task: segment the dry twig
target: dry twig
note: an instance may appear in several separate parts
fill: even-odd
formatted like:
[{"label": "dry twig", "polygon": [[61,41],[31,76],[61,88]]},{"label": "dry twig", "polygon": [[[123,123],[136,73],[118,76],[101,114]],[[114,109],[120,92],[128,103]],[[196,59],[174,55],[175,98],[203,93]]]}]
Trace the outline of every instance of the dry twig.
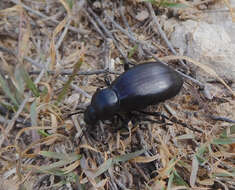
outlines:
[{"label": "dry twig", "polygon": [[[174,55],[177,55],[177,53],[168,39],[165,33],[162,29],[160,23],[159,23],[154,11],[151,3],[150,2],[146,2],[146,3],[148,7],[153,20],[153,21],[157,27],[158,30],[161,36],[171,51]],[[185,67],[186,66],[184,62],[181,59],[180,61],[181,65]]]},{"label": "dry twig", "polygon": [[[49,20],[56,24],[58,24],[61,22],[57,20],[52,17],[49,17],[43,14],[42,13],[35,10],[34,10],[21,2],[18,0],[9,0],[12,2],[18,5],[21,5],[22,7],[36,15],[41,17],[47,20]],[[83,29],[78,28],[80,29],[70,26],[68,26],[68,28],[70,31],[78,33],[83,34],[83,35],[88,33],[88,31]]]}]

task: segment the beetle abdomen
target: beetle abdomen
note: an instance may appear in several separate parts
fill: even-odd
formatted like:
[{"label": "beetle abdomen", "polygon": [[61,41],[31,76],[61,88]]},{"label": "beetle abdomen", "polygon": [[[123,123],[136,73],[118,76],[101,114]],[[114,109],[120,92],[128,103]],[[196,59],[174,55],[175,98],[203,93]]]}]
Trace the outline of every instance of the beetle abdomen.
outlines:
[{"label": "beetle abdomen", "polygon": [[152,62],[148,63],[144,63],[136,66],[130,69],[121,75],[112,83],[111,88],[115,90],[118,96],[120,107],[124,112],[127,112],[136,109],[142,109],[150,105],[156,104],[167,99],[174,97],[180,90],[183,84],[183,80],[181,76],[177,72],[170,68],[160,63],[156,62]]}]

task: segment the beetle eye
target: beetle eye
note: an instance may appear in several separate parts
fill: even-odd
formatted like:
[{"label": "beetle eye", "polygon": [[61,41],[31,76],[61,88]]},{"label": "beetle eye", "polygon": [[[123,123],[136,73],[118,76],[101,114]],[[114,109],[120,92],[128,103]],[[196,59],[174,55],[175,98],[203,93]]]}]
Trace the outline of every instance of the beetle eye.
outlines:
[{"label": "beetle eye", "polygon": [[84,119],[87,124],[95,124],[97,122],[97,118],[94,108],[92,106],[88,106],[84,114]]}]

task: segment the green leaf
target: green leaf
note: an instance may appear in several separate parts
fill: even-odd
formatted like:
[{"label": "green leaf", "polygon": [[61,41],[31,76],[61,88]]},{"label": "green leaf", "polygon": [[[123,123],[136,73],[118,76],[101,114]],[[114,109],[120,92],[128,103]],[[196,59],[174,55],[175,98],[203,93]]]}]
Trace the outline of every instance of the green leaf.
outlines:
[{"label": "green leaf", "polygon": [[188,5],[181,3],[177,3],[170,0],[145,0],[146,2],[150,2],[150,3],[155,5],[159,7],[164,7],[168,8],[166,7],[173,8],[184,8],[188,7]]},{"label": "green leaf", "polygon": [[97,177],[105,172],[111,167],[112,167],[113,163],[113,158],[111,158],[107,160],[101,165],[100,166],[98,170],[97,170],[94,176],[95,177]]},{"label": "green leaf", "polygon": [[50,133],[49,135],[46,131],[45,133],[45,130],[38,130],[38,133],[43,136],[46,137],[50,136]]},{"label": "green leaf", "polygon": [[83,62],[82,63],[82,59],[80,59],[78,63],[75,64],[74,69],[72,74],[69,78],[67,82],[65,84],[62,90],[58,96],[57,101],[58,99],[58,103],[59,102],[63,99],[67,92],[69,88],[71,83],[79,70]]},{"label": "green leaf", "polygon": [[169,163],[168,165],[172,166],[167,170],[166,175],[170,175],[171,173],[174,169],[175,165],[172,164],[177,160],[174,158],[172,158]]},{"label": "green leaf", "polygon": [[136,45],[132,48],[131,48],[128,54],[128,58],[131,58],[134,54],[136,51],[138,47],[138,45]]},{"label": "green leaf", "polygon": [[173,189],[172,188],[172,186],[174,177],[174,173],[171,173],[170,177],[169,178],[167,186],[167,190]]},{"label": "green leaf", "polygon": [[173,171],[174,177],[174,183],[181,186],[182,185],[188,187],[190,186],[188,185],[187,182],[184,181],[182,177],[178,174],[176,170]]},{"label": "green leaf", "polygon": [[165,1],[166,2],[162,2],[159,6],[165,7],[168,8],[166,7],[173,8],[186,8],[187,6],[187,5],[180,3],[169,2]]},{"label": "green leaf", "polygon": [[230,127],[230,131],[232,135],[235,134],[235,125],[234,125]]},{"label": "green leaf", "polygon": [[207,151],[207,145],[206,144],[202,144],[198,150],[197,151],[196,155],[200,157],[204,155],[203,154]]},{"label": "green leaf", "polygon": [[42,170],[46,170],[49,171],[47,170],[57,169],[68,164],[69,162],[70,161],[61,160],[57,162],[54,162],[51,164],[45,166],[41,166],[40,169]]},{"label": "green leaf", "polygon": [[43,88],[41,92],[42,97],[46,96],[48,93],[48,88],[44,87]]},{"label": "green leaf", "polygon": [[213,176],[216,177],[235,177],[235,171],[226,171],[226,173],[214,173]]},{"label": "green leaf", "polygon": [[77,159],[79,158],[80,160],[80,155],[76,154],[77,153],[66,154],[54,152],[46,151],[40,151],[39,154],[46,157],[51,158],[63,160],[72,159]]},{"label": "green leaf", "polygon": [[0,105],[2,105],[3,109],[6,109],[6,111],[15,112],[16,111],[16,107],[9,103],[4,101],[2,101],[1,100]]},{"label": "green leaf", "polygon": [[156,0],[144,0],[145,2],[149,2],[153,4],[156,3]]},{"label": "green leaf", "polygon": [[115,162],[113,163],[125,162],[129,160],[133,159],[138,156],[142,154],[147,150],[143,149],[132,153],[131,153],[120,156],[117,156],[116,159],[115,157],[113,161]]},{"label": "green leaf", "polygon": [[[226,130],[225,128],[220,136],[222,138],[227,138],[228,137],[227,130],[228,132],[227,127]],[[235,134],[235,125],[231,125],[233,126],[230,126],[230,131],[231,135]]]},{"label": "green leaf", "polygon": [[25,84],[22,76],[21,75],[20,71],[18,67],[17,66],[14,73],[16,84],[17,82],[19,93],[23,94],[25,89]]},{"label": "green leaf", "polygon": [[200,165],[204,165],[207,161],[207,159],[203,157],[204,154],[207,150],[208,152],[208,145],[206,144],[202,144],[197,151],[195,155],[197,159],[198,160]]},{"label": "green leaf", "polygon": [[35,100],[31,105],[30,108],[30,113],[31,121],[33,126],[37,126],[37,114],[38,116],[37,109],[37,105]]},{"label": "green leaf", "polygon": [[180,159],[177,163],[178,166],[186,168],[188,171],[191,171],[191,165],[186,162],[185,162],[181,160]]},{"label": "green leaf", "polygon": [[15,83],[11,85],[14,86],[11,91],[13,91],[18,102],[22,102],[24,98],[25,83],[22,76],[21,75],[20,70],[19,72],[19,68],[20,67],[16,66],[14,74],[15,78]]},{"label": "green leaf", "polygon": [[74,2],[74,0],[67,0],[67,4],[68,4],[70,9],[72,9]]},{"label": "green leaf", "polygon": [[71,159],[71,158],[67,160],[61,160],[57,162],[55,162],[46,166],[42,166],[41,165],[40,170],[44,170],[49,171],[47,170],[57,169],[63,166],[67,166],[66,165],[71,163],[79,159],[81,157],[76,157],[78,158]]},{"label": "green leaf", "polygon": [[[231,129],[225,128],[227,129],[224,129],[219,138],[217,138],[213,139],[212,144],[218,144],[216,145],[223,144],[231,144],[235,143],[235,139],[234,137],[230,137],[230,136],[235,134],[235,125],[234,125],[229,128]],[[227,133],[230,132],[229,134]]]},{"label": "green leaf", "polygon": [[235,143],[235,138],[231,137],[232,138],[226,137],[228,138],[217,138],[213,140],[212,144],[218,144],[216,145],[221,144],[231,144]]},{"label": "green leaf", "polygon": [[29,75],[25,70],[23,66],[19,67],[19,69],[20,73],[24,80],[26,84],[26,85],[32,92],[36,97],[39,97],[40,93],[39,95],[39,91],[36,86],[33,82]]},{"label": "green leaf", "polygon": [[8,80],[4,80],[6,79],[0,74],[0,84],[3,90],[3,91],[5,94],[18,109],[19,105],[19,104],[16,98],[15,99],[15,95],[10,91],[9,85],[7,81]]},{"label": "green leaf", "polygon": [[59,153],[55,152],[44,151],[40,151],[39,154],[46,157],[57,159],[59,159],[59,161],[53,163],[45,166],[41,166],[39,169],[39,172],[52,174],[53,175],[61,176],[68,175],[65,172],[60,169],[60,167],[63,167],[74,162],[75,161],[81,159],[81,155],[79,154],[74,153],[68,154]]},{"label": "green leaf", "polygon": [[62,176],[60,177],[64,176],[63,177],[66,175],[65,172],[59,169],[54,169],[48,170],[40,169],[41,168],[37,169],[36,168],[37,172],[42,173],[49,174],[57,176]]},{"label": "green leaf", "polygon": [[177,140],[181,140],[194,139],[195,137],[195,135],[193,134],[184,134],[186,135],[177,136],[176,138]]},{"label": "green leaf", "polygon": [[133,159],[138,156],[142,154],[147,150],[143,149],[132,153],[131,153],[120,156],[114,157],[116,158],[111,158],[107,160],[101,165],[100,164],[99,168],[94,175],[94,177],[97,177],[105,172],[111,167],[112,167],[113,164],[118,164],[120,162],[125,162],[129,160]]},{"label": "green leaf", "polygon": [[57,187],[68,184],[69,183],[76,183],[78,179],[79,182],[79,176],[73,172],[66,174],[63,179],[63,180],[58,183],[57,183],[53,185],[52,186],[52,187],[56,187],[57,185]]}]

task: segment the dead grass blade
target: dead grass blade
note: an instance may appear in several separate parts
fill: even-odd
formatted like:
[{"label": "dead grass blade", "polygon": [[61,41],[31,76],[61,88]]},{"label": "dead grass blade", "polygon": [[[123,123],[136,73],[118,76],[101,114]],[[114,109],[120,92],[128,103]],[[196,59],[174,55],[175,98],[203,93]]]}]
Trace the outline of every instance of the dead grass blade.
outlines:
[{"label": "dead grass blade", "polygon": [[27,55],[29,48],[29,40],[31,33],[31,31],[29,21],[27,16],[26,13],[22,7],[20,10],[20,21],[19,30],[20,28],[18,43],[19,41],[18,50],[18,59],[20,64],[23,64],[24,57]]},{"label": "dead grass blade", "polygon": [[163,167],[166,167],[168,164],[171,157],[172,159],[173,155],[170,153],[169,148],[162,139],[162,138],[158,133],[157,135],[159,139],[161,144],[159,150],[160,148],[159,152],[160,150],[160,157]]},{"label": "dead grass blade", "polygon": [[64,18],[55,29],[53,32],[52,39],[50,44],[50,48],[51,64],[51,69],[55,69],[56,59],[56,50],[55,43],[55,39],[58,33],[62,31],[62,30],[65,26],[68,20],[68,18]]},{"label": "dead grass blade", "polygon": [[71,15],[71,9],[73,5],[72,3],[74,3],[70,0],[65,0],[67,1],[63,0],[59,0],[66,10],[69,16]]},{"label": "dead grass blade", "polygon": [[75,169],[80,165],[80,159],[78,160],[66,167],[62,168],[62,171],[65,173],[63,174],[67,174],[71,172]]},{"label": "dead grass blade", "polygon": [[[22,149],[21,156],[23,157],[32,158],[36,157],[38,153],[41,150],[39,149],[33,149],[33,147],[37,147],[41,145],[46,145],[48,146],[53,144],[57,141],[58,141],[62,139],[66,139],[66,137],[62,135],[58,134],[55,134],[48,136],[44,138],[42,138],[32,143],[23,150]],[[27,153],[27,152],[32,149],[34,153]],[[19,147],[17,147],[18,149],[19,151]]]},{"label": "dead grass blade", "polygon": [[213,172],[215,174],[212,174],[216,177],[235,177],[235,171],[233,167],[233,170],[230,172],[224,169],[220,168],[219,169],[218,167],[214,169]]},{"label": "dead grass blade", "polygon": [[43,82],[38,83],[41,85],[44,85],[45,87],[42,93],[42,102],[47,103],[49,103],[52,97],[53,91],[53,90],[50,85],[50,84]]},{"label": "dead grass blade", "polygon": [[182,140],[191,139],[195,139],[195,135],[190,133],[191,134],[187,134],[181,135],[176,137],[177,140]]},{"label": "dead grass blade", "polygon": [[224,1],[226,5],[229,9],[232,19],[232,22],[235,22],[235,11],[233,7],[231,6],[231,2],[227,0],[224,0]]},{"label": "dead grass blade", "polygon": [[30,127],[21,129],[17,134],[14,141],[14,146],[15,144],[16,150],[20,153],[22,153],[21,148],[20,150],[19,143],[20,137],[24,132],[32,130],[37,130],[44,129],[42,130],[51,129],[53,128],[49,127],[44,127],[46,126],[42,127],[37,127],[33,126],[35,127]]},{"label": "dead grass blade", "polygon": [[90,150],[96,152],[100,152],[100,151],[94,148],[87,144],[83,144],[78,147],[81,148],[82,148]]},{"label": "dead grass blade", "polygon": [[158,156],[160,155],[154,155],[156,156],[147,157],[139,156],[131,160],[131,162],[140,163],[147,163],[152,162],[160,157]]},{"label": "dead grass blade", "polygon": [[0,15],[9,15],[18,14],[18,13],[22,8],[23,7],[19,5],[15,5],[15,6],[1,10],[0,11]]},{"label": "dead grass blade", "polygon": [[194,156],[192,162],[192,169],[190,177],[190,186],[193,187],[194,187],[196,182],[198,170],[199,168],[199,164],[198,160],[196,156]]}]

